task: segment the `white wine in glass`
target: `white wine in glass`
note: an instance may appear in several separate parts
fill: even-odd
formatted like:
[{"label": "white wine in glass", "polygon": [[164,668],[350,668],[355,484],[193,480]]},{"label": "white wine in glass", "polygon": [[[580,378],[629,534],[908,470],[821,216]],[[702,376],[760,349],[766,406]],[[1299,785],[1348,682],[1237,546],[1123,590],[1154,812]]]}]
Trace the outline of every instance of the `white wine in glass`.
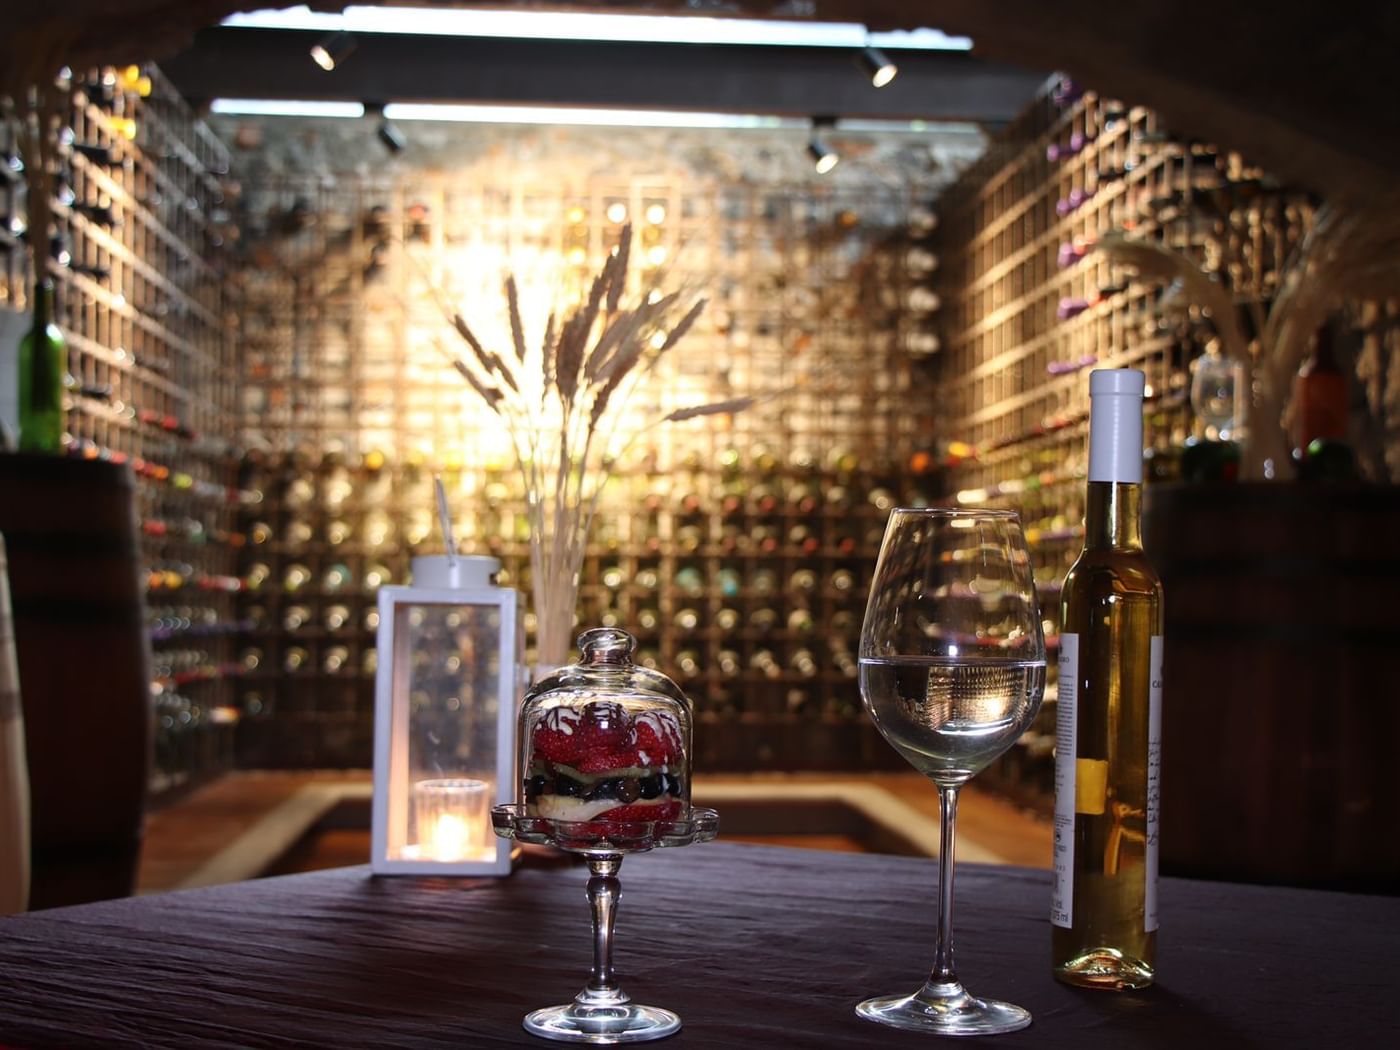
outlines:
[{"label": "white wine in glass", "polygon": [[1031,1023],[1030,1013],[1016,1005],[977,997],[963,989],[954,969],[952,938],[953,863],[957,799],[959,788],[1009,748],[1034,719],[1044,693],[1045,641],[1028,552],[1015,512],[924,508],[892,510],[884,535],[861,635],[858,678],[865,707],[882,735],[908,762],[939,786],[941,815],[939,910],[934,968],[923,986],[913,994],[884,996],[861,1002],[856,1013],[866,1019],[900,1028],[949,1035],[975,1035],[1014,1031]]}]

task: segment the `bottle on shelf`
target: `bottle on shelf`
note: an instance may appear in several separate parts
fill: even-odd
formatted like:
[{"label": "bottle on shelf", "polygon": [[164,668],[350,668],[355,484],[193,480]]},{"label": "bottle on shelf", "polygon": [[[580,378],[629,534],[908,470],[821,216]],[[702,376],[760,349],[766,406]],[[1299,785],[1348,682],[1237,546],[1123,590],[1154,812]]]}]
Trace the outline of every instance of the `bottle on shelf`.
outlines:
[{"label": "bottle on shelf", "polygon": [[695,608],[686,607],[678,610],[673,617],[673,624],[679,629],[687,631],[695,630],[699,626],[700,616]]},{"label": "bottle on shelf", "polygon": [[799,648],[792,653],[788,661],[790,669],[802,677],[815,677],[818,670],[817,662],[811,651],[806,648]]},{"label": "bottle on shelf", "polygon": [[695,677],[701,673],[701,665],[697,653],[693,650],[682,650],[676,655],[675,664],[678,671],[682,677],[689,678]]},{"label": "bottle on shelf", "polygon": [[54,321],[54,289],[51,281],[44,279],[36,282],[33,299],[33,323],[19,343],[18,410],[19,446],[21,450],[45,453],[62,452],[65,421],[63,400],[67,365],[67,346],[62,333]]},{"label": "bottle on shelf", "polygon": [[311,618],[310,609],[304,605],[296,604],[288,607],[283,615],[283,626],[286,631],[291,632],[297,631],[308,624]]},{"label": "bottle on shelf", "polygon": [[284,574],[283,581],[284,589],[289,593],[294,593],[302,589],[311,579],[311,570],[304,565],[299,563],[290,564]]},{"label": "bottle on shelf", "polygon": [[349,567],[342,563],[333,563],[325,571],[322,578],[322,590],[327,593],[336,593],[349,587],[353,579],[353,575]]},{"label": "bottle on shelf", "polygon": [[750,668],[762,674],[767,678],[774,679],[781,677],[782,669],[771,650],[764,648],[759,648],[753,653],[749,662]]},{"label": "bottle on shelf", "polygon": [[1142,421],[1143,373],[1133,369],[1097,370],[1090,375],[1090,453],[1084,547],[1062,587],[1056,739],[1052,921],[1053,975],[1068,984],[1112,989],[1139,988],[1153,983],[1155,973],[1162,654],[1162,588],[1141,544]]},{"label": "bottle on shelf", "polygon": [[334,645],[327,650],[323,659],[323,670],[330,674],[337,674],[344,670],[349,660],[349,649],[343,645]]},{"label": "bottle on shelf", "polygon": [[347,606],[340,604],[333,604],[326,609],[324,616],[324,624],[326,629],[330,631],[337,631],[343,629],[350,620],[351,614]]},{"label": "bottle on shelf", "polygon": [[731,649],[722,649],[716,655],[716,666],[722,674],[732,676],[738,674],[741,669],[741,663],[738,653]]},{"label": "bottle on shelf", "polygon": [[1348,381],[1335,356],[1330,328],[1324,325],[1317,330],[1309,355],[1304,361],[1294,381],[1293,398],[1293,457],[1300,476],[1305,479],[1324,478],[1341,479],[1355,475],[1355,461],[1350,449],[1346,447],[1348,416]]}]

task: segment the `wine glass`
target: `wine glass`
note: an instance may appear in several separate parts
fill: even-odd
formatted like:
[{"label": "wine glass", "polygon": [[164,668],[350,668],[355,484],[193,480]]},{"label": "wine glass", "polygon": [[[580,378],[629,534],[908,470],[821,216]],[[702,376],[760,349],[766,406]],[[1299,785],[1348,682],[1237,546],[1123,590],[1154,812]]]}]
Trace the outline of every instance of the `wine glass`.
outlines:
[{"label": "wine glass", "polygon": [[953,858],[959,788],[1006,750],[1032,722],[1042,699],[1045,671],[1045,642],[1028,553],[1017,514],[1007,511],[928,508],[893,510],[887,523],[861,633],[858,677],[865,706],[882,735],[903,757],[938,786],[940,797],[939,911],[934,969],[916,993],[868,999],[856,1008],[860,1017],[895,1027],[949,1035],[975,1035],[1013,1031],[1030,1024],[1030,1014],[1019,1006],[973,996],[959,983],[954,970],[952,936]]}]

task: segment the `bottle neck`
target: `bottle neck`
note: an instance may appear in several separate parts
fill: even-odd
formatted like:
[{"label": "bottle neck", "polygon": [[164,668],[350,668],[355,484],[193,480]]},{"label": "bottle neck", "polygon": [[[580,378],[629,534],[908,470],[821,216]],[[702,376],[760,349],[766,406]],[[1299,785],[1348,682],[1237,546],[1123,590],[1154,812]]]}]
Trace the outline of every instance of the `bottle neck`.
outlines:
[{"label": "bottle neck", "polygon": [[1142,485],[1122,482],[1094,481],[1088,484],[1085,523],[1085,549],[1142,550],[1140,502]]},{"label": "bottle neck", "polygon": [[40,330],[46,329],[53,321],[53,314],[54,290],[52,282],[46,279],[35,282],[32,300],[32,309],[33,325],[35,329]]}]

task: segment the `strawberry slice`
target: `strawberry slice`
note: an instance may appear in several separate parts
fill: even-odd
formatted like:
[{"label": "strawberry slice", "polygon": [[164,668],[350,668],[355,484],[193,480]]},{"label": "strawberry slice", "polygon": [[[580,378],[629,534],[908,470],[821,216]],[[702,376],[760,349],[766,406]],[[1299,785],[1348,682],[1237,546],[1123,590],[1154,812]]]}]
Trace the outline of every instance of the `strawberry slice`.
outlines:
[{"label": "strawberry slice", "polygon": [[535,726],[532,737],[532,747],[535,755],[551,762],[574,765],[582,750],[578,726],[582,719],[580,712],[568,707],[558,707],[547,711]]},{"label": "strawberry slice", "polygon": [[608,823],[618,823],[664,821],[675,820],[681,814],[682,804],[679,800],[670,800],[660,804],[637,804],[616,807],[594,816],[593,820]]},{"label": "strawberry slice", "polygon": [[594,702],[584,708],[574,732],[575,761],[571,763],[582,772],[592,774],[614,769],[624,769],[633,765],[636,735],[631,717],[622,705],[612,702]]},{"label": "strawberry slice", "polygon": [[637,714],[635,721],[637,765],[642,767],[661,766],[674,761],[681,752],[679,727],[674,717],[667,712],[652,710]]}]

